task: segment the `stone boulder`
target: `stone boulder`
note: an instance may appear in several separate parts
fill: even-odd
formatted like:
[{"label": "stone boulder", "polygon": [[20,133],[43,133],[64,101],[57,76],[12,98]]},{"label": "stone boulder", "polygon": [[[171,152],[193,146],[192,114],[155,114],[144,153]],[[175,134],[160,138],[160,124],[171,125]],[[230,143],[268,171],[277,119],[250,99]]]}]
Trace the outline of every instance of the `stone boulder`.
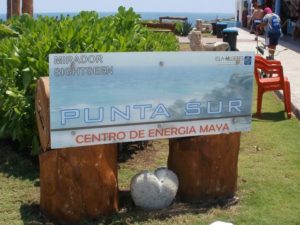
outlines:
[{"label": "stone boulder", "polygon": [[196,27],[195,25],[196,30],[198,30],[202,31],[203,25],[203,23],[201,19],[197,19],[196,22]]},{"label": "stone boulder", "polygon": [[189,33],[188,37],[190,41],[190,47],[192,51],[202,51],[203,49],[202,43],[201,40],[202,34],[201,30],[194,29]]},{"label": "stone boulder", "polygon": [[171,204],[175,197],[178,189],[178,179],[175,173],[170,170],[163,167],[156,169],[154,173],[147,171],[143,171],[139,173],[132,178],[130,187],[131,191],[131,195],[135,205],[145,209],[159,209],[167,207]]},{"label": "stone boulder", "polygon": [[190,41],[190,47],[192,51],[228,51],[230,50],[230,46],[229,43],[225,42],[204,43],[202,43],[202,34],[201,30],[197,29],[202,27],[202,23],[201,21],[199,22],[198,20],[197,28],[195,28],[189,33],[188,37]]},{"label": "stone boulder", "polygon": [[207,43],[202,46],[202,50],[205,51],[229,51],[230,49],[229,43],[225,42],[216,42],[214,43]]}]

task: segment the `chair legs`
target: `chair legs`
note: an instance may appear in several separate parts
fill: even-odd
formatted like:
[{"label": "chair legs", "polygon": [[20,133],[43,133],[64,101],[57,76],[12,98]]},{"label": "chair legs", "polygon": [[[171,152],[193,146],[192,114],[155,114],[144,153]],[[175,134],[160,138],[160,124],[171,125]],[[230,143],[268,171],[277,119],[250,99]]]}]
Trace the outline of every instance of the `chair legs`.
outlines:
[{"label": "chair legs", "polygon": [[[292,118],[291,117],[291,100],[290,85],[289,81],[287,79],[284,81],[283,98],[284,104],[288,119]],[[263,89],[258,88],[257,97],[257,109],[256,116],[260,116],[261,114],[262,102],[264,91]]]},{"label": "chair legs", "polygon": [[290,86],[290,82],[286,79],[285,78],[284,85],[284,91],[283,89],[284,94],[284,98],[285,110],[287,113],[287,117],[290,118],[291,118],[291,99]]},{"label": "chair legs", "polygon": [[260,116],[261,112],[262,102],[263,93],[264,93],[262,89],[258,88],[257,97],[257,110],[256,115],[259,116]]}]

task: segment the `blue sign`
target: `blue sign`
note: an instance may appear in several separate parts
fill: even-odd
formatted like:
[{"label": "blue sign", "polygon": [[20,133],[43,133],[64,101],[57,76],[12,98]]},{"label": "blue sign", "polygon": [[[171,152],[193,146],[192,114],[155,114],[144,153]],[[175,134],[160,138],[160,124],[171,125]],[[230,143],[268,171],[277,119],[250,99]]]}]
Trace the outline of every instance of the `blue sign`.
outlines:
[{"label": "blue sign", "polygon": [[135,52],[133,53],[93,53],[71,54],[56,54],[50,55],[50,114],[51,136],[51,148],[59,148],[143,140],[178,137],[217,134],[251,130],[251,115],[254,56],[253,52]]}]

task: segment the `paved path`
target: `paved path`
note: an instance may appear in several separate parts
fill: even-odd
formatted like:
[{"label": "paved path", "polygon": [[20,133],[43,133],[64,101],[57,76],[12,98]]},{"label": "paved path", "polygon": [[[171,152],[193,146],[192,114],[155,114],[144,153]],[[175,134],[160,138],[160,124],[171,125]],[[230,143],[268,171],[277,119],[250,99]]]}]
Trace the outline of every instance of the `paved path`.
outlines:
[{"label": "paved path", "polygon": [[[280,60],[283,66],[285,76],[287,76],[290,82],[291,87],[291,91],[292,109],[294,114],[300,119],[300,39],[294,40],[290,37],[282,37],[279,44],[277,47],[278,53],[275,57],[275,59]],[[237,47],[239,51],[254,51],[256,54],[256,49],[257,43],[254,39],[255,35],[249,33],[249,31],[241,28],[237,28],[239,33],[237,37]],[[212,42],[218,41],[222,41],[222,39],[218,39],[214,38],[212,39],[208,39],[204,38],[203,41],[204,43],[209,41]],[[259,36],[258,39],[258,44],[261,45],[264,43],[264,36]],[[179,39],[180,42],[187,43],[189,42],[188,38],[184,37]],[[281,94],[279,91],[279,95]]]}]

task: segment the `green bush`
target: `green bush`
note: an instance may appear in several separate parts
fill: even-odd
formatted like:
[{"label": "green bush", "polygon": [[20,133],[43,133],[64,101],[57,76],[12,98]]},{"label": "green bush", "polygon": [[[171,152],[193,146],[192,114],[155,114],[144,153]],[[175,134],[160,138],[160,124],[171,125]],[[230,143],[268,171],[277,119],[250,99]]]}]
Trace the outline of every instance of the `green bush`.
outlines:
[{"label": "green bush", "polygon": [[32,154],[38,154],[39,148],[34,111],[34,102],[36,82],[40,76],[44,76],[48,74],[48,54],[53,53],[107,52],[118,51],[118,52],[133,51],[174,51],[179,49],[178,43],[174,35],[170,34],[153,33],[140,24],[140,16],[134,12],[131,7],[128,11],[124,7],[120,7],[118,13],[114,16],[100,18],[96,12],[82,12],[73,18],[61,16],[59,20],[47,17],[41,17],[34,19],[26,15],[20,17],[16,17],[6,22],[6,26],[0,27],[0,129],[0,138],[10,138],[16,141],[20,144],[20,149],[32,148]]},{"label": "green bush", "polygon": [[175,27],[175,34],[178,35],[183,36],[187,36],[189,33],[193,28],[193,27],[192,23],[186,21],[184,22],[176,22]]}]

